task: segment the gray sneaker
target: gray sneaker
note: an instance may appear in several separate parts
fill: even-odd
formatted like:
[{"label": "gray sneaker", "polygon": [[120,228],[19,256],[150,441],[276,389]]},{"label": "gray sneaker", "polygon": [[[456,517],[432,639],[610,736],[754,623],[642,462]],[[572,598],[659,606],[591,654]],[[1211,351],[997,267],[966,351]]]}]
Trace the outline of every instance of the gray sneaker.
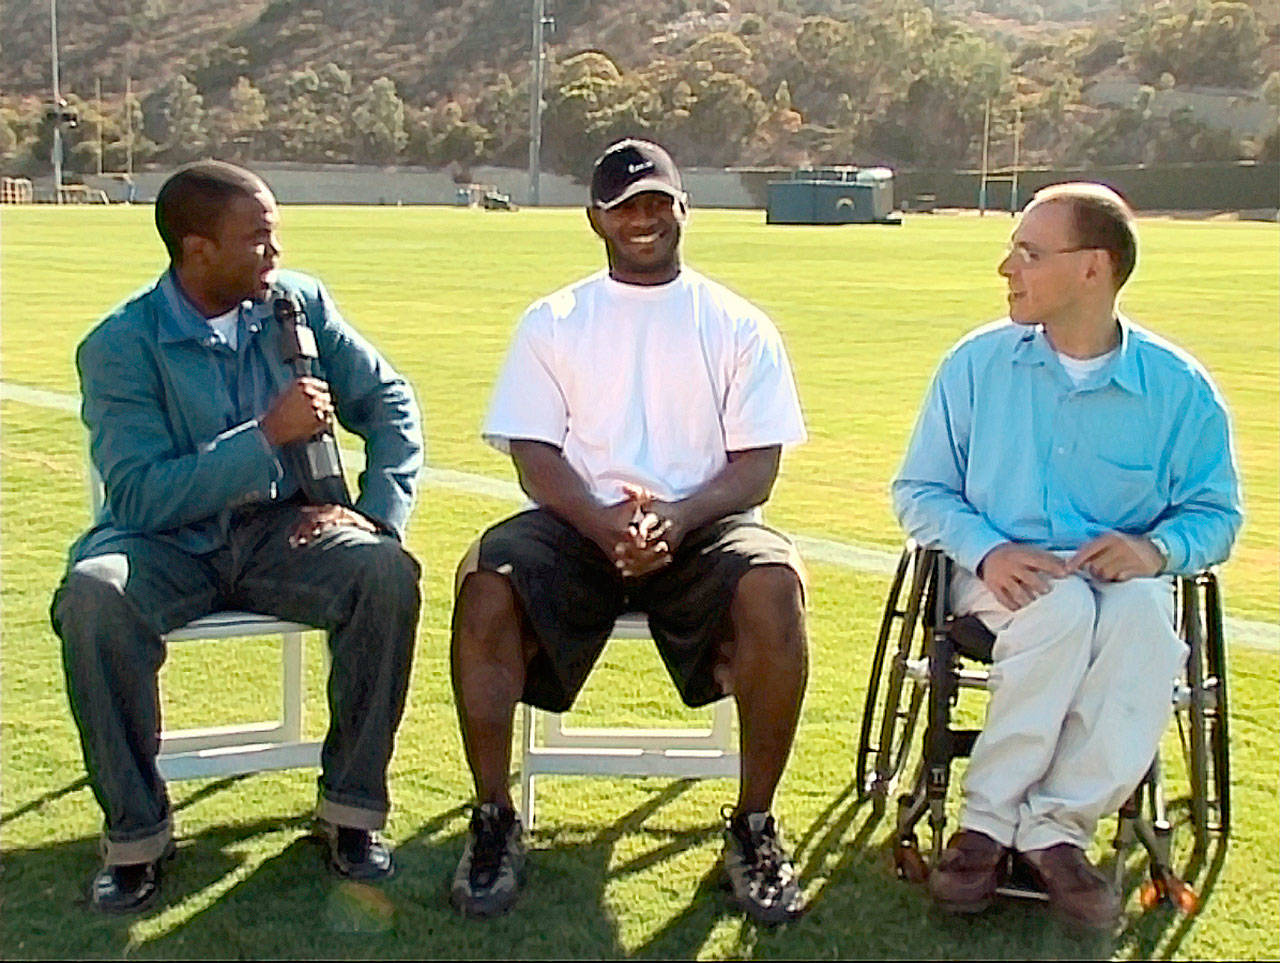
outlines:
[{"label": "gray sneaker", "polygon": [[473,808],[468,837],[451,886],[450,903],[465,916],[488,917],[505,913],[514,905],[523,881],[525,854],[522,837],[522,824],[514,810],[487,803]]},{"label": "gray sneaker", "polygon": [[723,862],[728,885],[735,903],[756,922],[771,926],[797,919],[806,909],[805,901],[792,860],[772,815],[765,812],[731,815],[728,806],[722,814],[725,819]]}]

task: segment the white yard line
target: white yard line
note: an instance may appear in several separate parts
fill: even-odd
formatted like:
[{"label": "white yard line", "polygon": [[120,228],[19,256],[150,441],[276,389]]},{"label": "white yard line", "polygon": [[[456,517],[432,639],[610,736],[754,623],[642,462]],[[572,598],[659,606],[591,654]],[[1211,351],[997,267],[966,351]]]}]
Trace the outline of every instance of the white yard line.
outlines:
[{"label": "white yard line", "polygon": [[[828,563],[867,573],[886,574],[894,570],[899,553],[812,536],[793,534],[793,538],[806,560]],[[429,486],[516,503],[524,500],[524,496],[515,482],[441,467],[427,467],[423,473],[423,482]],[[1231,646],[1280,652],[1280,625],[1228,616],[1224,619],[1228,638]],[[79,413],[79,399],[76,395],[39,389],[0,381],[0,399],[71,413]],[[354,467],[362,462],[363,452],[343,450],[346,463]]]}]

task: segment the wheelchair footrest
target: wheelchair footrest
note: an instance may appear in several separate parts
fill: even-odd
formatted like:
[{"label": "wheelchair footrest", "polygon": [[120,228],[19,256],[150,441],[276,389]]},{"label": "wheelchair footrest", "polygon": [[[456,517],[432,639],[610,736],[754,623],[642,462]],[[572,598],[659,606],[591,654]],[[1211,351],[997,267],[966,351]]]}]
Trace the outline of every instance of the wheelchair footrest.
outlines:
[{"label": "wheelchair footrest", "polygon": [[1200,909],[1200,899],[1195,890],[1172,873],[1165,873],[1143,883],[1139,891],[1139,901],[1144,910],[1151,910],[1162,902],[1167,902],[1185,915],[1194,915]]},{"label": "wheelchair footrest", "polygon": [[1007,859],[1006,869],[1003,880],[997,888],[997,895],[1009,898],[1047,902],[1048,896],[1026,863],[1016,854],[1011,854]]}]

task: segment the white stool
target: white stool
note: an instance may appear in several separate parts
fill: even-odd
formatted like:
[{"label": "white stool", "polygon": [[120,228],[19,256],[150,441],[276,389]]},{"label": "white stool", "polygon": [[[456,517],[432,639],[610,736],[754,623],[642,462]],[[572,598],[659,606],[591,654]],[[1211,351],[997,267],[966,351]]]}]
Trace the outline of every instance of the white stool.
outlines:
[{"label": "white stool", "polygon": [[[711,728],[566,728],[563,715],[522,706],[521,813],[526,828],[533,826],[535,815],[535,777],[541,775],[658,776],[673,778],[736,778],[739,774],[739,755],[733,745],[733,712],[730,697],[718,700],[711,708]],[[646,616],[639,613],[626,613],[616,621],[610,639],[651,639]]]},{"label": "white stool", "polygon": [[[303,634],[317,629],[305,624],[280,620],[268,615],[237,611],[222,611],[198,618],[162,636],[166,643],[282,635],[281,674],[282,700],[281,720],[162,732],[156,767],[165,780],[235,776],[261,771],[295,768],[319,768],[321,742],[302,740],[304,690],[303,669]],[[90,458],[86,482],[93,515],[96,519],[104,497],[102,481]]]},{"label": "white stool", "polygon": [[303,671],[303,635],[316,630],[313,626],[279,620],[267,615],[227,610],[199,618],[163,636],[166,643],[262,636],[280,634],[282,645],[281,668],[282,711],[279,721],[257,721],[233,725],[162,732],[157,767],[166,780],[233,776],[271,770],[320,767],[321,742],[302,740],[304,688]]}]

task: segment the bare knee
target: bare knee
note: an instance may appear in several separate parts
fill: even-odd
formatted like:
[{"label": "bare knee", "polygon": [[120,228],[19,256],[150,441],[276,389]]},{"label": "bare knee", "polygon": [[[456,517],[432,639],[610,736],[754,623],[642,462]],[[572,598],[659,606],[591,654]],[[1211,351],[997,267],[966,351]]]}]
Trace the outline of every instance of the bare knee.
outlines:
[{"label": "bare knee", "polygon": [[521,623],[518,603],[513,589],[507,577],[488,571],[475,571],[465,575],[455,604],[453,616],[453,644],[455,651],[502,653],[513,648],[517,653],[520,647]]},{"label": "bare knee", "polygon": [[735,660],[765,657],[774,663],[804,661],[806,652],[803,593],[798,574],[782,564],[754,567],[739,580],[731,609],[734,631]]}]

